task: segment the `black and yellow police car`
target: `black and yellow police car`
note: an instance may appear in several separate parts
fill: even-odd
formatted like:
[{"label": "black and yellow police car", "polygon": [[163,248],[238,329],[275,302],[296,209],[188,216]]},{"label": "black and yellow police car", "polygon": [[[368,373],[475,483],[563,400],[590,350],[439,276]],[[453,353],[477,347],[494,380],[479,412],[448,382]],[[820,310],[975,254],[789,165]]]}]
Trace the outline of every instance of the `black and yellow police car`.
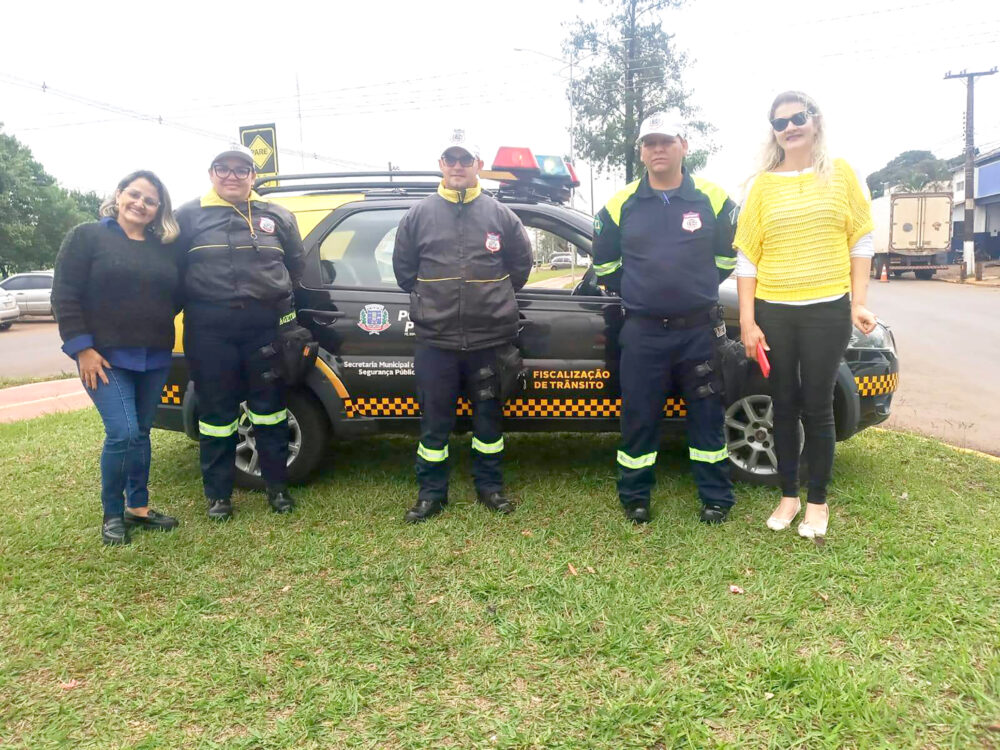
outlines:
[{"label": "black and yellow police car", "polygon": [[[259,193],[289,208],[296,215],[307,254],[306,270],[296,296],[298,321],[313,333],[320,346],[316,365],[303,384],[289,392],[289,471],[292,482],[302,482],[328,457],[329,442],[375,433],[412,433],[418,430],[419,412],[413,373],[414,334],[409,317],[409,296],[396,285],[391,260],[397,223],[412,205],[436,189],[440,175],[430,172],[386,172],[278,176],[256,186]],[[606,294],[596,285],[593,268],[587,265],[581,281],[571,288],[553,288],[550,283],[528,284],[517,296],[522,321],[518,341],[525,367],[518,390],[505,403],[505,431],[617,432],[620,414],[617,335],[622,319],[620,299]],[[536,156],[526,149],[504,149],[483,178],[500,184],[492,193],[519,216],[537,248],[590,255],[593,217],[567,206],[570,190],[578,184],[571,166],[558,157]],[[837,376],[835,395],[836,432],[839,441],[888,418],[898,379],[898,361],[892,332],[880,323],[870,335],[855,330]],[[733,477],[752,483],[777,483],[769,385],[753,365],[741,393],[729,402],[726,415],[727,440]],[[186,433],[197,440],[198,403],[183,352],[177,348],[154,426]],[[237,478],[243,486],[262,486],[252,426],[244,414],[238,427]],[[735,282],[730,278],[719,287],[730,337],[739,338]],[[664,429],[683,430],[684,400],[669,398],[664,411]],[[458,403],[459,428],[471,428],[469,403]]]}]

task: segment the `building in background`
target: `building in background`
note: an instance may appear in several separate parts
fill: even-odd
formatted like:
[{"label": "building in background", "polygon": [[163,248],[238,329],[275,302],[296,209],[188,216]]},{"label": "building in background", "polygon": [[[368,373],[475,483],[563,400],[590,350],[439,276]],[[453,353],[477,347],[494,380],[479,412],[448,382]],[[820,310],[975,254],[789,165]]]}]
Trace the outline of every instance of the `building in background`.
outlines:
[{"label": "building in background", "polygon": [[[975,202],[974,227],[974,240],[976,249],[982,256],[994,259],[1000,258],[1000,147],[977,157],[975,161],[975,182],[973,195]],[[961,254],[964,235],[964,204],[966,192],[964,167],[954,171],[953,186],[953,230],[952,249]]]}]

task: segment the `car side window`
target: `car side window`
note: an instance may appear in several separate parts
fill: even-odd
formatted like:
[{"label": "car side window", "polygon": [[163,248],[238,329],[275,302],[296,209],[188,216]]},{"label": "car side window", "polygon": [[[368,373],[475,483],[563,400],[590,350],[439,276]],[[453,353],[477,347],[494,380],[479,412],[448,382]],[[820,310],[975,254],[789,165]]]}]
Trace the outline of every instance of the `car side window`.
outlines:
[{"label": "car side window", "polygon": [[26,277],[15,277],[4,280],[2,284],[3,288],[10,291],[22,290],[28,288],[26,284]]},{"label": "car side window", "polygon": [[41,276],[33,276],[27,277],[28,283],[27,289],[52,289],[52,277],[45,275]]},{"label": "car side window", "polygon": [[392,265],[392,257],[397,227],[407,209],[377,209],[359,211],[348,215],[323,238],[320,244],[320,262],[324,284],[338,286],[398,289]]}]

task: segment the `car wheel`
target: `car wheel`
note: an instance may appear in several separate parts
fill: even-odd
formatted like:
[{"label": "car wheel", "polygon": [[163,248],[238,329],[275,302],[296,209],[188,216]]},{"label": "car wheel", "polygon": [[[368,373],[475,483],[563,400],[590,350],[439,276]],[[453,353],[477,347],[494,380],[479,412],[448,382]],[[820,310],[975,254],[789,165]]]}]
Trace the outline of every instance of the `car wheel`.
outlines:
[{"label": "car wheel", "polygon": [[[750,394],[736,401],[727,408],[725,415],[725,432],[732,477],[750,484],[776,486],[780,484],[777,466],[777,459],[773,433],[773,404],[769,394]],[[804,430],[799,424],[799,450],[804,446]]]},{"label": "car wheel", "polygon": [[8,330],[12,325],[12,321],[10,321],[6,322],[0,323],[0,331]]},{"label": "car wheel", "polygon": [[[289,442],[288,451],[288,479],[290,483],[303,483],[317,467],[326,450],[328,439],[328,421],[322,406],[311,394],[300,391],[288,391],[287,399]],[[238,439],[236,453],[236,482],[239,486],[251,489],[263,489],[265,485],[260,469],[260,457],[254,433],[254,427],[249,420],[244,402],[241,406],[241,413],[238,425]]]},{"label": "car wheel", "polygon": [[928,280],[932,279],[936,272],[933,268],[929,270],[925,269],[915,270],[914,273],[916,278],[920,280]]}]

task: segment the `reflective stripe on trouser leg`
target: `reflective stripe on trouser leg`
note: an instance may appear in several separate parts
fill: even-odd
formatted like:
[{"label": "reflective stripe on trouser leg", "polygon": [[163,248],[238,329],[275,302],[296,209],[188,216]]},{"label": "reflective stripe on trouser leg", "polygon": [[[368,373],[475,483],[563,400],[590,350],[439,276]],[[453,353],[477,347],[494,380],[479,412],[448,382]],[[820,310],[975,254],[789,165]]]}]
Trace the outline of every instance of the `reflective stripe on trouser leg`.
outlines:
[{"label": "reflective stripe on trouser leg", "polygon": [[725,409],[718,395],[707,398],[687,402],[687,423],[691,472],[697,486],[701,502],[722,505],[733,505],[734,499],[727,450],[724,437],[724,421]]},{"label": "reflective stripe on trouser leg", "polygon": [[[488,494],[503,491],[502,463],[504,452],[504,441],[502,429],[503,413],[502,402],[497,398],[474,402],[472,406],[473,412],[472,466],[473,482],[477,493]],[[466,353],[463,363],[463,374],[468,379],[478,370],[487,366],[496,368],[496,350],[492,348]]]},{"label": "reflective stripe on trouser leg", "polygon": [[238,419],[226,425],[213,425],[199,419],[198,425],[200,434],[207,437],[228,437],[237,432]]},{"label": "reflective stripe on trouser leg", "polygon": [[486,443],[473,436],[471,444],[472,449],[483,454],[496,454],[502,452],[504,449],[504,442],[503,437],[496,441],[491,443]]},{"label": "reflective stripe on trouser leg", "polygon": [[270,414],[258,414],[248,409],[247,414],[251,423],[255,425],[275,425],[287,419],[287,410],[283,409]]},{"label": "reflective stripe on trouser leg", "polygon": [[447,499],[450,464],[448,457],[449,436],[454,425],[460,381],[459,359],[460,353],[443,350],[417,343],[414,356],[414,368],[418,399],[421,407],[420,434],[415,467],[418,484],[418,500],[442,501]]},{"label": "reflective stripe on trouser leg", "polygon": [[620,373],[622,397],[622,415],[621,419],[622,441],[617,455],[618,477],[617,486],[620,502],[626,507],[638,504],[648,504],[655,481],[655,465],[659,444],[663,405],[670,386],[670,372],[673,334],[661,327],[654,328],[641,319],[630,318],[626,320],[619,338],[622,348]]}]

